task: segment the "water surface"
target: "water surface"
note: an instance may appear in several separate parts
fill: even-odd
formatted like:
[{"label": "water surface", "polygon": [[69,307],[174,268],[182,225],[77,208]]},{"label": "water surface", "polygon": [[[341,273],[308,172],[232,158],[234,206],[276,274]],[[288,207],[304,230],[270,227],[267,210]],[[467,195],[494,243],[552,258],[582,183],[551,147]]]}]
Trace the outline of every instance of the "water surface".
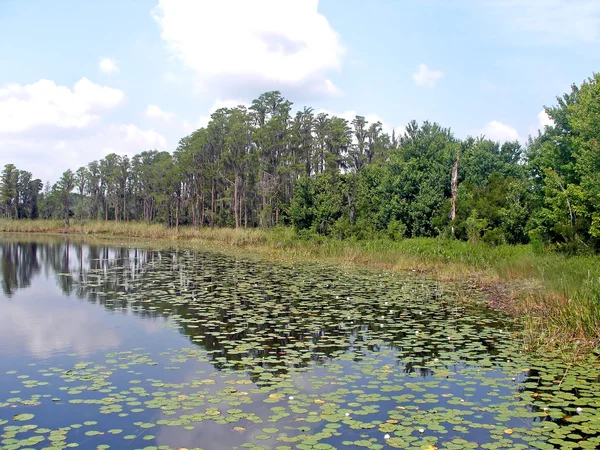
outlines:
[{"label": "water surface", "polygon": [[5,235],[0,238],[0,270],[2,282],[0,301],[0,424],[2,448],[192,448],[215,449],[246,448],[554,448],[598,447],[600,427],[597,366],[578,368],[559,361],[528,358],[520,353],[520,328],[509,318],[487,308],[475,298],[467,304],[454,287],[418,277],[314,264],[273,263],[206,252],[101,246],[67,238],[29,238]]}]

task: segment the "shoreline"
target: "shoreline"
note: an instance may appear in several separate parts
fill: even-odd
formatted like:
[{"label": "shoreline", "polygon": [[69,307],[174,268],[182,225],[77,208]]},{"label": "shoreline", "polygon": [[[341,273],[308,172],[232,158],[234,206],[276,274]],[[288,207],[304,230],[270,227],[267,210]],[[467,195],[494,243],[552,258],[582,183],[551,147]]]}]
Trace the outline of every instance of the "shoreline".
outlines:
[{"label": "shoreline", "polygon": [[529,246],[492,246],[432,238],[406,239],[402,241],[342,241],[318,237],[310,240],[300,239],[291,228],[257,229],[194,229],[182,226],[178,231],[160,225],[131,222],[74,221],[68,229],[62,221],[18,221],[2,219],[0,223],[0,232],[79,237],[86,239],[116,240],[125,239],[137,245],[172,245],[229,253],[244,253],[260,256],[273,261],[324,262],[346,266],[365,267],[390,271],[423,273],[441,282],[455,282],[465,287],[465,292],[474,289],[483,294],[489,306],[518,318],[523,324],[523,348],[527,351],[555,351],[567,358],[591,353],[600,341],[600,256],[567,256],[553,252],[536,250]]}]

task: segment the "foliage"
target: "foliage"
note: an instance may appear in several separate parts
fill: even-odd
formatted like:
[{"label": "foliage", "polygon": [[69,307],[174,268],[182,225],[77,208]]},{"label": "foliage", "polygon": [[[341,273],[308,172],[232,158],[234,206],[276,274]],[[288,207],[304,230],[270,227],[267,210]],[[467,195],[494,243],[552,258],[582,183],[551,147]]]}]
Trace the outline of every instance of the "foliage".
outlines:
[{"label": "foliage", "polygon": [[[173,154],[151,150],[129,157],[110,154],[79,169],[71,176],[43,189],[40,180],[8,163],[0,176],[0,214],[6,218],[58,218],[99,219],[119,221],[142,220],[178,229],[180,225],[204,226],[269,227],[290,223],[297,233],[363,240],[386,237],[396,240],[412,237],[450,237],[475,242],[480,240],[492,245],[534,243],[578,253],[597,251],[600,246],[600,153],[597,141],[600,134],[600,75],[596,74],[557,99],[557,105],[544,108],[553,122],[523,147],[517,142],[497,143],[482,136],[457,139],[450,130],[432,122],[410,122],[402,135],[384,133],[381,122],[370,123],[360,114],[350,121],[305,107],[292,115],[292,104],[277,91],[261,94],[249,108],[242,106],[215,110],[208,125],[182,138]],[[451,175],[457,161],[456,213],[451,223],[452,196]]]}]

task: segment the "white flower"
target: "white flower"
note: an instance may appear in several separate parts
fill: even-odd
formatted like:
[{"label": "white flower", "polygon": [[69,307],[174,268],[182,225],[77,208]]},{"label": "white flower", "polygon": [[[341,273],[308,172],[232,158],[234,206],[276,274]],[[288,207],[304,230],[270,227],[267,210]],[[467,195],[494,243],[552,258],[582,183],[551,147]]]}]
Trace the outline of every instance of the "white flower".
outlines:
[{"label": "white flower", "polygon": [[289,400],[294,400],[294,397],[293,396],[289,396]]},{"label": "white flower", "polygon": [[350,415],[350,413],[346,412],[345,415],[347,417],[351,416]]},{"label": "white flower", "polygon": [[386,440],[390,439],[391,436],[389,434],[385,434],[384,437],[385,441]]},{"label": "white flower", "polygon": [[581,407],[577,407],[576,410],[576,411],[579,415],[583,410]]},{"label": "white flower", "polygon": [[420,434],[423,434],[425,430],[422,428],[421,428],[418,430]]}]

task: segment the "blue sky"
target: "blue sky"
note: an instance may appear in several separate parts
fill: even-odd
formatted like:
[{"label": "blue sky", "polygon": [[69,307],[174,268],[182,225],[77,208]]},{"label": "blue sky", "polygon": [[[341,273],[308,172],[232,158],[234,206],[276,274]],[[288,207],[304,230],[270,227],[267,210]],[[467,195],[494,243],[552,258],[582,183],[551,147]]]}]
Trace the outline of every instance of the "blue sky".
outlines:
[{"label": "blue sky", "polygon": [[544,123],[542,105],[550,105],[575,82],[579,83],[600,68],[600,2],[593,0],[476,0],[431,1],[371,0],[218,0],[152,0],[85,2],[68,0],[0,0],[0,164],[13,163],[52,183],[66,167],[74,169],[111,152],[130,155],[153,148],[172,151],[180,138],[205,123],[216,107],[247,103],[266,90],[279,90],[298,107],[309,106],[351,119],[355,113],[384,122],[385,129],[401,132],[407,121],[430,119],[450,128],[460,137],[483,134],[499,141],[517,138],[523,142]]}]

